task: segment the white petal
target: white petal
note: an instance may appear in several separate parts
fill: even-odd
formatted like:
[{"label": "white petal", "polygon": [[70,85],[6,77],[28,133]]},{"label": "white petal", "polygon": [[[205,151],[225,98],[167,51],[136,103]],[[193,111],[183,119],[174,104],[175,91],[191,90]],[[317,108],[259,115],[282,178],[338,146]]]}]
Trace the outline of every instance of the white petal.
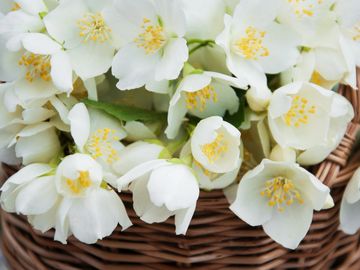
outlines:
[{"label": "white petal", "polygon": [[357,232],[360,227],[360,214],[359,216],[360,208],[360,201],[356,201],[358,202],[352,204],[347,202],[345,197],[344,196],[341,203],[340,212],[340,229],[347,234],[354,234]]},{"label": "white petal", "polygon": [[83,103],[78,103],[71,109],[68,115],[68,118],[70,122],[72,136],[76,144],[80,151],[83,151],[84,146],[88,140],[90,133],[90,120],[88,111],[86,107]]},{"label": "white petal", "polygon": [[69,111],[65,105],[65,104],[60,101],[57,97],[54,97],[50,99],[50,102],[54,107],[58,113],[60,117],[61,120],[66,124],[70,124],[70,122],[68,118],[68,115]]},{"label": "white petal", "polygon": [[155,169],[163,166],[168,165],[168,162],[164,160],[153,160],[141,164],[135,167],[129,171],[123,176],[121,177],[117,180],[118,188],[119,191],[128,186],[131,182],[144,175]]},{"label": "white petal", "polygon": [[261,225],[270,220],[272,215],[273,209],[268,206],[268,199],[261,196],[261,192],[265,184],[264,179],[257,178],[253,178],[252,175],[256,175],[260,171],[262,170],[263,166],[259,166],[250,173],[246,174],[242,179],[239,184],[235,201],[231,204],[230,209],[241,219],[252,226],[256,226]]},{"label": "white petal", "polygon": [[245,23],[249,23],[253,24],[257,26],[262,26],[267,24],[271,22],[275,19],[279,12],[280,8],[280,4],[281,4],[279,0],[270,0],[265,2],[261,0],[242,0],[237,6],[234,12],[234,20],[236,24],[240,22]]},{"label": "white petal", "polygon": [[164,147],[156,144],[153,144],[140,141],[131,144],[119,151],[120,158],[113,166],[114,169],[118,174],[123,175],[125,174],[133,168],[145,162],[153,160],[158,159],[160,154]]},{"label": "white petal", "polygon": [[150,224],[163,222],[175,213],[168,210],[165,206],[159,207],[155,206],[151,201],[149,195],[148,188],[147,190],[148,179],[144,177],[134,182],[131,186],[131,189],[133,193],[133,202],[134,209],[137,215],[145,222]]},{"label": "white petal", "polygon": [[73,204],[70,209],[68,214],[70,230],[72,231],[73,235],[83,243],[90,244],[96,243],[98,239],[102,239],[112,233],[120,222],[124,230],[132,224],[128,217],[124,206],[118,195],[114,191],[110,191],[100,188],[95,190],[85,198],[74,200]]},{"label": "white petal", "polygon": [[350,204],[354,204],[360,200],[360,169],[357,169],[352,177],[349,182],[346,188],[343,196],[343,200],[346,200],[346,203]]},{"label": "white petal", "polygon": [[176,235],[186,235],[187,230],[190,224],[192,218],[194,214],[196,208],[196,204],[194,204],[194,205],[188,208],[189,209],[178,210],[175,215]]},{"label": "white petal", "polygon": [[181,1],[165,0],[158,0],[154,2],[157,13],[163,21],[166,31],[171,33],[175,33],[179,38],[185,35],[186,28],[185,15],[183,10],[183,6]]},{"label": "white petal", "polygon": [[11,183],[17,185],[24,184],[34,179],[51,171],[52,167],[46,164],[31,164],[21,169],[15,174],[10,177],[6,182],[7,184],[4,185],[1,189],[1,191],[6,191],[6,186]]},{"label": "white petal", "polygon": [[178,93],[174,95],[170,102],[170,105],[167,119],[168,125],[165,131],[166,136],[170,139],[175,139],[179,131],[184,120],[185,116],[187,112],[186,102],[185,101],[181,96],[181,92],[179,91]]},{"label": "white petal", "polygon": [[187,76],[182,80],[182,81],[179,87],[180,90],[188,92],[194,92],[200,90],[205,87],[211,83],[211,76],[210,76],[206,74],[192,74]]},{"label": "white petal", "polygon": [[[23,158],[23,164],[28,164],[36,162],[45,162],[45,163],[49,162],[56,156],[60,153],[61,147],[59,139],[57,134],[54,128],[51,128],[30,137],[24,137],[19,139],[17,144],[15,148],[17,156]],[[41,148],[39,149],[38,145],[41,145]]]},{"label": "white petal", "polygon": [[148,189],[151,201],[158,207],[165,205],[171,212],[179,209],[187,208],[195,204],[199,196],[199,187],[195,177],[190,169],[183,165],[167,165],[153,170],[149,178]]},{"label": "white petal", "polygon": [[263,225],[264,230],[273,240],[287,248],[292,249],[296,249],[301,241],[306,235],[310,227],[312,220],[313,214],[313,210],[311,205],[305,204],[301,205],[295,204],[288,208],[286,208],[284,212],[274,211],[272,219],[264,224]]},{"label": "white petal", "polygon": [[50,38],[50,37],[44,34],[40,33],[28,33],[30,34],[26,34],[22,40],[23,45],[25,49],[35,54],[46,55],[51,55],[56,53],[61,50],[61,46]]},{"label": "white petal", "polygon": [[90,42],[84,43],[73,49],[69,51],[69,56],[74,70],[78,76],[85,80],[101,75],[107,72],[111,66],[115,51],[113,47],[108,43],[97,43],[89,41]]},{"label": "white petal", "polygon": [[300,38],[294,33],[290,27],[276,23],[272,23],[269,27],[267,31],[267,39],[265,39],[264,46],[268,48],[269,52],[269,57],[261,57],[258,61],[263,68],[264,72],[268,74],[275,74],[279,73],[296,64],[300,53],[298,48],[301,42]]},{"label": "white petal", "polygon": [[154,80],[154,70],[160,58],[160,54],[147,55],[143,49],[138,47],[134,44],[130,44],[123,47],[115,56],[113,60],[112,67],[112,73],[115,77],[119,79],[117,86],[120,90],[125,90],[138,88],[146,84],[146,83]]},{"label": "white petal", "polygon": [[73,48],[77,46],[81,43],[82,39],[79,34],[78,20],[82,18],[89,11],[84,2],[85,1],[63,1],[58,7],[53,10],[44,18],[44,22],[47,30],[50,35],[61,44],[64,44],[65,48],[69,49]]},{"label": "white petal", "polygon": [[46,12],[47,10],[47,8],[43,0],[16,0],[16,4],[17,3],[22,7],[20,8],[30,13],[36,15],[42,12]]},{"label": "white petal", "polygon": [[170,40],[164,49],[164,52],[160,61],[157,65],[155,75],[155,80],[159,81],[164,80],[171,80],[176,79],[179,75],[185,62],[187,61],[188,57],[188,48],[186,44],[186,40],[182,38],[177,38],[179,39],[174,39]]},{"label": "white petal", "polygon": [[72,68],[71,64],[70,59],[67,53],[63,51],[59,51],[58,53],[54,54],[51,58],[51,77],[54,84],[59,90],[66,92],[70,92],[73,88]]},{"label": "white petal", "polygon": [[68,198],[64,198],[61,202],[58,209],[56,217],[55,231],[54,240],[59,241],[64,244],[68,243],[66,241],[68,237],[71,233],[69,230],[69,228],[68,213],[73,203],[73,199]]},{"label": "white petal", "polygon": [[55,186],[55,181],[53,176],[47,176],[36,179],[21,189],[16,199],[16,208],[17,212],[26,215],[37,215],[45,213],[53,207],[57,200],[58,196]]},{"label": "white petal", "polygon": [[52,228],[54,228],[56,224],[57,204],[55,204],[50,210],[43,214],[31,216],[28,216],[28,220],[30,224],[34,227],[34,229],[38,230],[44,233]]}]

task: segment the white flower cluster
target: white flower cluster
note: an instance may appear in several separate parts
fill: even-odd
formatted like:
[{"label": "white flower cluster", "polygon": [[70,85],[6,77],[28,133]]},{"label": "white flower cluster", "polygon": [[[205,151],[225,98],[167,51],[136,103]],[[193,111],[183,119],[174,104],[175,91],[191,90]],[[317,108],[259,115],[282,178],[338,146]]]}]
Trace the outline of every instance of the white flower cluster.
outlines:
[{"label": "white flower cluster", "polygon": [[[313,212],[333,206],[329,188],[301,166],[319,164],[338,146],[354,113],[351,104],[336,92],[336,86],[341,83],[356,87],[356,66],[360,64],[360,4],[358,0],[87,0],[0,0],[0,82],[0,158],[2,162],[23,167],[6,181],[1,190],[1,205],[6,211],[26,215],[34,228],[44,232],[54,227],[56,240],[66,243],[70,234],[89,245],[111,234],[118,225],[125,229],[132,224],[117,192],[132,192],[134,212],[146,223],[159,223],[174,215],[176,234],[185,234],[192,219],[201,190],[224,189],[231,203],[230,209],[242,220],[253,226],[262,225],[266,233],[277,242],[288,248],[295,249],[309,230]],[[358,182],[351,184],[344,207],[359,200]],[[356,230],[353,223],[341,226],[348,231]],[[349,221],[346,210],[342,218]]]}]

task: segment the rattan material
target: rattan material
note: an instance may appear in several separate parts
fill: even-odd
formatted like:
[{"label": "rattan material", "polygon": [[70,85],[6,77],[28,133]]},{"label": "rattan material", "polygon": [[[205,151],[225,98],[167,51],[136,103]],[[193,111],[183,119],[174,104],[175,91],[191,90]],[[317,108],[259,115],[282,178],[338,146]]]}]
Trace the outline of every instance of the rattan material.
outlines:
[{"label": "rattan material", "polygon": [[[339,147],[321,165],[309,169],[320,179],[332,189],[332,195],[336,204],[334,208],[316,213],[309,233],[295,252],[283,248],[266,236],[261,227],[250,227],[235,216],[228,208],[228,203],[221,191],[202,192],[198,203],[196,212],[186,236],[175,236],[172,218],[163,224],[146,224],[137,218],[132,208],[131,194],[121,194],[134,226],[122,233],[119,228],[109,237],[95,245],[85,245],[71,237],[67,246],[53,241],[53,231],[43,234],[32,230],[25,218],[2,212],[3,242],[3,252],[13,270],[36,270],[59,269],[63,270],[96,269],[108,270],[117,269],[182,269],[186,268],[210,270],[215,269],[326,269],[360,269],[360,235],[347,236],[338,230],[338,220],[339,204],[345,186],[360,163],[360,152],[347,161],[351,154],[360,121],[360,93],[342,85],[339,92],[349,99],[354,107],[356,115]],[[10,167],[5,167],[6,173],[10,175],[16,171]],[[360,76],[358,76],[358,85],[360,85]]]}]

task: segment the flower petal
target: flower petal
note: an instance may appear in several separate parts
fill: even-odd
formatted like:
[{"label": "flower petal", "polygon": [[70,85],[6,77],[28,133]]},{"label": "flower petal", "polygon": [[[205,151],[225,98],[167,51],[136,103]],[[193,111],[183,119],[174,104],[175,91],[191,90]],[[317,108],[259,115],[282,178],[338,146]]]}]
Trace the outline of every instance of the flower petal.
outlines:
[{"label": "flower petal", "polygon": [[72,68],[71,64],[70,59],[67,53],[63,51],[59,51],[58,53],[54,54],[51,58],[51,77],[54,84],[59,90],[66,92],[70,92],[73,88]]},{"label": "flower petal", "polygon": [[158,159],[160,154],[164,147],[156,144],[148,143],[140,141],[131,144],[119,151],[119,156],[121,157],[115,164],[114,162],[113,168],[118,174],[123,175],[125,174],[133,168],[148,161],[154,160]]},{"label": "flower petal", "polygon": [[186,209],[180,210],[178,210],[175,214],[175,221],[176,231],[176,235],[186,235],[187,230],[190,224],[192,218],[194,214],[196,208],[196,204],[195,204],[190,207]]},{"label": "flower petal", "polygon": [[123,230],[131,226],[131,222],[128,217],[124,206],[118,195],[114,191],[110,191],[100,188],[95,190],[85,198],[74,200],[68,214],[70,229],[74,236],[82,242],[88,244],[96,243],[98,239],[102,239],[112,233],[119,223],[123,226]]},{"label": "flower petal", "polygon": [[[148,189],[151,201],[157,206],[160,207],[164,205],[171,211],[187,208],[195,204],[199,196],[199,188],[197,181],[190,168],[184,165],[169,165],[167,166],[163,166],[152,171],[148,184]],[[172,175],[171,179],[169,179],[169,175]]]},{"label": "flower petal", "polygon": [[40,33],[27,33],[22,40],[23,45],[26,50],[31,52],[35,54],[46,55],[51,55],[61,50],[61,46],[50,38],[50,37],[44,34]]},{"label": "flower petal", "polygon": [[167,44],[165,48],[161,59],[156,67],[155,76],[155,81],[168,80],[173,80],[178,78],[184,64],[188,59],[188,48],[186,44],[186,40],[182,38],[176,39],[171,39]]},{"label": "flower petal", "polygon": [[58,194],[55,187],[55,182],[53,176],[47,176],[36,179],[21,189],[16,199],[16,212],[25,215],[37,215],[45,213],[53,207],[56,202],[58,198]]},{"label": "flower petal", "polygon": [[119,79],[117,86],[120,90],[126,90],[138,88],[144,86],[146,83],[154,80],[154,70],[157,64],[160,59],[160,55],[156,53],[152,55],[147,55],[143,49],[138,47],[134,44],[130,44],[123,47],[115,56],[113,60],[112,67],[112,73],[115,77]]},{"label": "flower petal", "polygon": [[312,220],[313,214],[313,210],[311,204],[305,203],[301,205],[295,204],[290,207],[285,209],[284,212],[274,211],[272,219],[267,222],[263,225],[264,231],[275,241],[285,247],[291,249],[296,249],[301,241],[307,233],[310,227]]},{"label": "flower petal", "polygon": [[119,192],[120,191],[124,188],[125,188],[133,181],[146,174],[155,169],[163,166],[168,165],[168,162],[164,160],[153,160],[146,162],[139,165],[133,168],[124,175],[117,180],[118,188]]},{"label": "flower petal", "polygon": [[83,103],[78,103],[71,109],[68,115],[68,118],[70,122],[71,130],[71,134],[76,144],[80,151],[83,151],[84,147],[84,146],[88,140],[90,133],[90,120],[88,111],[86,107]]}]

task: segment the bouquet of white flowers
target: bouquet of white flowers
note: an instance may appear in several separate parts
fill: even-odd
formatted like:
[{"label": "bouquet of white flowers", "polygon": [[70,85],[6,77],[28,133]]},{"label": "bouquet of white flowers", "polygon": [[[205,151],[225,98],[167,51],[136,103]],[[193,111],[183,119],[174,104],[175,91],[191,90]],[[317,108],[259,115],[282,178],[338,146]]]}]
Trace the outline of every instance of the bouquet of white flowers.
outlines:
[{"label": "bouquet of white flowers", "polygon": [[[0,0],[0,82],[0,143],[1,162],[21,166],[20,170],[7,180],[1,188],[1,206],[5,211],[25,215],[34,228],[43,232],[55,229],[55,240],[65,243],[70,235],[89,245],[110,235],[119,224],[124,231],[133,224],[118,193],[131,192],[135,213],[146,223],[161,223],[174,216],[176,234],[186,234],[196,208],[200,191],[224,190],[232,212],[251,226],[262,226],[267,235],[286,248],[295,249],[308,232],[314,211],[331,208],[334,204],[328,187],[305,168],[323,161],[339,145],[354,114],[353,108],[349,101],[337,92],[339,83],[357,88],[356,67],[360,65],[360,2],[355,0],[82,0]],[[360,227],[359,178],[358,174],[346,190],[341,215],[341,229],[353,234]]]}]

